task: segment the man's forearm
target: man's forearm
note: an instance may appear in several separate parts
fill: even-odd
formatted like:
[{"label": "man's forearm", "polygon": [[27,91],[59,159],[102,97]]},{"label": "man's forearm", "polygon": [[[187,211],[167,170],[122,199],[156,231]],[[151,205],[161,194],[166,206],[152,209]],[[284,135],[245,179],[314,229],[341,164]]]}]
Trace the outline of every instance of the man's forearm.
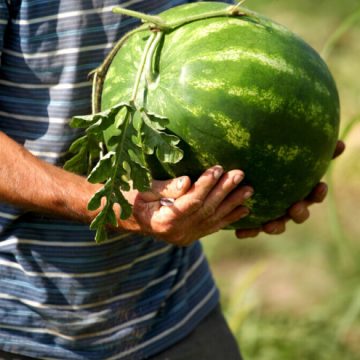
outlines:
[{"label": "man's forearm", "polygon": [[33,210],[58,216],[89,223],[95,214],[87,210],[87,204],[92,195],[101,186],[91,184],[84,178],[75,174],[70,173],[60,168],[45,162],[32,155],[29,151],[1,132],[0,133],[0,200],[29,210]]}]

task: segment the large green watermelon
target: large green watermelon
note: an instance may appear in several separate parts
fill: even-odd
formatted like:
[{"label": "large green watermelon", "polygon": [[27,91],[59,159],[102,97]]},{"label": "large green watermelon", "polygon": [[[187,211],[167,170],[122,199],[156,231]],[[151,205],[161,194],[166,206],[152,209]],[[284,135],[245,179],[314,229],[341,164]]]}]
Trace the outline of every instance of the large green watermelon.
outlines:
[{"label": "large green watermelon", "polygon": [[70,150],[75,154],[66,165],[69,170],[81,173],[88,172],[90,182],[103,182],[104,186],[89,203],[89,209],[98,209],[104,196],[107,204],[91,225],[97,230],[96,240],[101,241],[106,237],[106,223],[117,224],[112,205],[120,203],[122,219],[130,216],[131,208],[119,190],[129,190],[129,179],[138,190],[146,190],[151,177],[161,179],[188,174],[194,181],[205,169],[220,163],[225,170],[242,169],[246,174],[245,182],[253,186],[255,194],[247,204],[251,209],[251,215],[232,226],[239,228],[252,228],[283,215],[293,203],[307,196],[326,171],[336,145],[339,126],[339,99],[335,83],[326,65],[317,52],[297,36],[282,26],[248,9],[219,2],[199,2],[172,8],[156,17],[143,15],[119,8],[119,13],[143,17],[145,24],[121,39],[100,67],[94,70],[93,115],[74,117],[71,125],[86,129],[85,135],[74,142]]},{"label": "large green watermelon", "polygon": [[[317,52],[302,40],[284,27],[258,14],[251,13],[245,16],[213,17],[187,23],[166,34],[156,57],[156,76],[147,93],[146,106],[149,111],[163,115],[169,119],[168,129],[181,138],[180,146],[184,151],[184,159],[176,164],[164,166],[154,158],[149,159],[153,176],[160,179],[187,174],[195,179],[207,168],[219,163],[227,170],[238,168],[246,173],[246,182],[254,187],[255,193],[250,203],[251,215],[233,226],[242,228],[255,227],[284,214],[290,205],[306,196],[324,174],[331,158],[337,141],[339,122],[339,100],[335,83],[326,65]],[[131,97],[134,80],[150,31],[136,33],[128,39],[117,53],[109,67],[102,88],[101,105],[102,111]],[[175,21],[180,18],[225,9],[230,5],[219,2],[201,2],[172,8],[159,16],[166,21]]]}]

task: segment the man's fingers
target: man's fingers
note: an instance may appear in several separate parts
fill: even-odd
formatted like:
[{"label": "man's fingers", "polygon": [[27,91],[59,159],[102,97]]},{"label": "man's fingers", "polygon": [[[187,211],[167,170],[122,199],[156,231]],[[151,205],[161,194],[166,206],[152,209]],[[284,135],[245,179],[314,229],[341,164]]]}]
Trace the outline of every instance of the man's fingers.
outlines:
[{"label": "man's fingers", "polygon": [[205,171],[194,184],[192,188],[188,194],[201,200],[205,200],[205,199],[213,188],[219,181],[222,176],[224,171],[222,167],[217,165]]},{"label": "man's fingers", "polygon": [[343,141],[339,140],[338,141],[333,155],[333,159],[334,159],[343,153],[346,147],[345,143]]},{"label": "man's fingers", "polygon": [[178,178],[163,181],[157,180],[153,180],[151,190],[141,194],[142,199],[147,202],[157,201],[163,198],[165,202],[167,198],[172,199],[176,199],[185,194],[189,189],[191,185],[190,177],[186,176],[183,176]]},{"label": "man's fingers", "polygon": [[286,220],[284,217],[283,219],[279,219],[268,223],[263,225],[262,230],[266,233],[271,235],[275,235],[280,234],[284,232],[286,227]]},{"label": "man's fingers", "polygon": [[321,203],[325,198],[328,192],[328,187],[326,183],[322,182],[318,183],[307,197],[306,200],[308,202],[308,206],[309,205],[313,203]]},{"label": "man's fingers", "polygon": [[211,221],[211,219],[207,220],[202,224],[206,224],[206,231],[210,234],[214,233],[239,220],[245,217],[249,214],[249,210],[245,207],[244,206],[240,206],[234,209],[220,220]]},{"label": "man's fingers", "polygon": [[[214,217],[217,219],[222,219],[228,216],[234,209],[241,208],[248,214],[249,213],[249,209],[242,205],[245,201],[251,197],[253,193],[253,189],[249,186],[244,186],[237,189],[233,190],[219,206],[215,204],[211,205],[217,208],[214,212]],[[236,221],[236,219],[232,221]]]},{"label": "man's fingers", "polygon": [[288,211],[288,215],[295,223],[300,224],[304,222],[309,218],[310,214],[308,207],[315,203],[319,203],[323,202],[326,196],[328,191],[328,187],[326,183],[321,182],[316,185],[312,191],[305,200],[297,202],[297,203],[290,207]]},{"label": "man's fingers", "polygon": [[208,195],[219,181],[223,173],[223,168],[220,166],[214,166],[204,172],[185,195],[178,199],[174,204],[178,211],[185,215],[188,215],[196,211],[203,206],[205,200]]},{"label": "man's fingers", "polygon": [[306,201],[301,201],[292,206],[288,211],[288,214],[293,221],[298,224],[300,224],[304,222],[309,218],[310,214],[308,207],[310,203]]},{"label": "man's fingers", "polygon": [[235,232],[236,237],[241,239],[248,238],[252,238],[257,236],[261,231],[261,229],[260,228],[256,228],[254,229],[237,229]]},{"label": "man's fingers", "polygon": [[[231,170],[222,176],[218,183],[214,187],[208,195],[204,202],[201,212],[200,216],[206,219],[208,217],[215,215],[219,219],[228,214],[232,210],[243,203],[245,199],[245,195],[251,197],[253,190],[249,187],[245,188],[237,194],[239,196],[232,196],[231,198],[227,198],[232,191],[239,185],[244,178],[244,173],[239,170]],[[221,210],[217,208],[220,206]]]},{"label": "man's fingers", "polygon": [[243,206],[238,206],[238,207],[234,209],[221,219],[219,227],[222,228],[223,228],[231,224],[244,218],[249,215],[249,209]]}]

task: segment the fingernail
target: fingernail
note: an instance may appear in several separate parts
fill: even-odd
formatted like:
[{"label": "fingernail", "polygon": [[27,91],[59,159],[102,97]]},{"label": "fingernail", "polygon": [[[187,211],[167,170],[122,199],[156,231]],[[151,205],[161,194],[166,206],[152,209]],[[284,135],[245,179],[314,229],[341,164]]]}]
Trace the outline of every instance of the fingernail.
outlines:
[{"label": "fingernail", "polygon": [[238,174],[236,175],[235,175],[233,179],[233,183],[236,185],[240,183],[243,179],[243,175]]},{"label": "fingernail", "polygon": [[174,204],[175,200],[171,198],[161,198],[160,200],[160,204],[163,206],[172,206]]},{"label": "fingernail", "polygon": [[250,198],[253,194],[253,191],[252,190],[248,190],[244,193],[243,197],[245,201],[246,200]]},{"label": "fingernail", "polygon": [[214,170],[213,173],[214,178],[217,180],[222,176],[223,172],[223,168],[220,166],[216,166]]},{"label": "fingernail", "polygon": [[247,209],[243,211],[245,212],[241,215],[240,219],[247,217],[250,213],[250,211],[251,210]]},{"label": "fingernail", "polygon": [[328,187],[327,184],[324,183],[320,191],[320,195],[323,197],[324,197],[326,196],[328,191]]},{"label": "fingernail", "polygon": [[182,190],[184,183],[184,178],[182,177],[178,179],[176,187],[177,187],[177,190]]},{"label": "fingernail", "polygon": [[273,227],[268,228],[268,233],[273,234],[275,234],[279,231],[278,230],[277,226],[273,226]]},{"label": "fingernail", "polygon": [[299,216],[303,215],[303,214],[305,210],[304,208],[299,206],[300,207],[295,208],[294,211],[295,216]]}]

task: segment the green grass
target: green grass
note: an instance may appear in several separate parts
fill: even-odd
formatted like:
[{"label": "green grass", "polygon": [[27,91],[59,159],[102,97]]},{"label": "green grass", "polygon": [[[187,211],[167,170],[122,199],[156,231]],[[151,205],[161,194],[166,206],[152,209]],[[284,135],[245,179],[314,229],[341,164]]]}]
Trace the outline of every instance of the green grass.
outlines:
[{"label": "green grass", "polygon": [[287,26],[301,36],[320,52],[325,48],[323,53],[337,82],[342,106],[342,120],[341,133],[347,143],[347,152],[332,164],[326,179],[330,186],[330,194],[324,204],[314,206],[311,210],[311,218],[303,225],[289,224],[286,233],[280,236],[262,235],[255,239],[237,240],[230,231],[224,231],[204,239],[203,243],[222,294],[223,307],[228,320],[238,340],[246,360],[360,360],[360,242],[360,208],[358,204],[360,197],[360,74],[360,4],[358,0],[320,0],[316,2],[309,0],[296,1],[276,0],[272,1],[258,0],[247,0],[245,6],[262,13]]},{"label": "green grass", "polygon": [[336,341],[336,333],[332,319],[323,319],[308,317],[301,319],[295,319],[290,315],[284,314],[273,316],[259,312],[258,314],[252,314],[247,320],[243,327],[241,333],[237,334],[241,344],[245,344],[242,350],[245,359],[269,360],[290,359],[323,360],[333,360],[337,359],[346,360],[358,360],[359,356],[351,348],[346,342]]}]

